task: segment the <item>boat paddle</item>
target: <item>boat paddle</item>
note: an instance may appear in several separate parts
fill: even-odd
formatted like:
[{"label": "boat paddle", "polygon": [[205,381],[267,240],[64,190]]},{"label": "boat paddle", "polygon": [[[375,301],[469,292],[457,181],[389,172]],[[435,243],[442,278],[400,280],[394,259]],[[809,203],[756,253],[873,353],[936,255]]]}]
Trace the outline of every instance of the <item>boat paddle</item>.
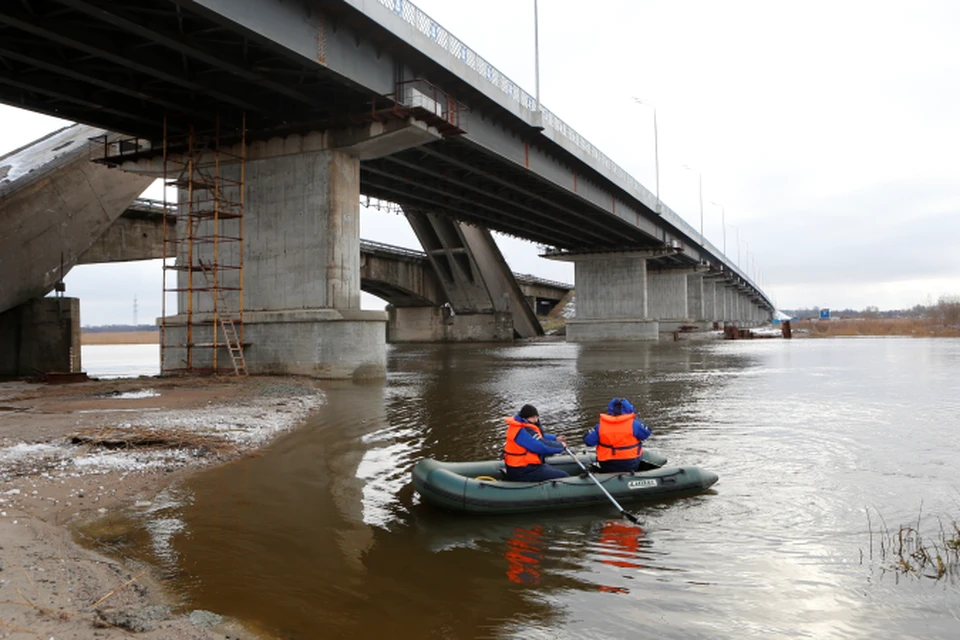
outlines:
[{"label": "boat paddle", "polygon": [[625,510],[607,490],[595,477],[568,447],[564,443],[563,447],[565,452],[570,455],[592,481],[595,483],[618,510],[623,517],[636,524],[640,524],[638,518]]}]

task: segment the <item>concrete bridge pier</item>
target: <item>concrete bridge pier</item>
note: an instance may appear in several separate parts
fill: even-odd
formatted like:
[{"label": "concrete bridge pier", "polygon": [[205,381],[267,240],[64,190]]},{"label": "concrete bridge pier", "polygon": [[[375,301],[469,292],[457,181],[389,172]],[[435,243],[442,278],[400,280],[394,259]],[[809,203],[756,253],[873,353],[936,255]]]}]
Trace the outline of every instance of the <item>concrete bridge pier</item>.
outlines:
[{"label": "concrete bridge pier", "polygon": [[[326,378],[384,377],[386,369],[386,313],[360,309],[360,161],[438,139],[437,133],[415,122],[400,126],[376,124],[352,129],[297,134],[248,143],[243,166],[243,231],[239,219],[220,219],[218,236],[242,238],[242,261],[239,242],[221,241],[218,246],[208,241],[186,243],[190,193],[195,199],[192,210],[212,206],[210,190],[202,184],[180,189],[178,231],[178,314],[166,318],[163,371],[183,370],[187,360],[187,344],[193,344],[190,367],[196,371],[213,367],[213,349],[196,347],[212,343],[214,297],[199,262],[222,265],[218,271],[223,298],[217,305],[237,315],[242,306],[242,339],[248,372],[260,374],[295,374]],[[240,201],[241,164],[221,165],[223,200]],[[163,169],[161,157],[123,163],[125,169],[155,174]],[[213,221],[206,218],[195,223],[194,238],[214,237]],[[218,368],[229,368],[229,353],[224,346],[217,351]],[[241,295],[240,270],[222,266],[243,264]],[[241,157],[239,145],[229,151],[233,158]],[[192,276],[182,267],[193,264]]]},{"label": "concrete bridge pier", "polygon": [[[308,136],[298,140],[285,139],[251,144],[245,167],[245,189],[242,304],[244,353],[248,371],[260,374],[296,374],[327,378],[378,377],[386,375],[385,313],[360,310],[359,217],[359,157],[337,149],[311,149]],[[213,297],[209,292],[178,293],[178,314],[166,318],[164,372],[173,372],[185,366],[187,335],[187,305],[192,305],[192,340],[194,344],[212,343],[211,327],[198,324],[213,319]],[[241,294],[228,288],[239,286],[239,272],[223,272],[222,282],[227,310],[239,311]],[[213,247],[208,243],[194,245],[192,259],[181,253],[177,263],[214,263]],[[218,247],[220,264],[240,265],[239,243],[223,243]],[[191,367],[201,369],[213,366],[213,349],[193,349]],[[194,270],[192,288],[205,288],[204,275]],[[231,362],[226,348],[217,353],[218,366]],[[188,288],[186,272],[178,272],[178,288]],[[182,214],[177,236],[184,238],[186,224]],[[229,234],[232,221],[221,221],[221,233]],[[187,207],[187,192],[181,188],[180,209]]]},{"label": "concrete bridge pier", "polygon": [[712,328],[715,322],[719,323],[722,327],[721,315],[718,311],[718,296],[717,298],[718,287],[716,279],[709,274],[706,274],[701,277],[701,283],[703,298],[703,310],[704,328]]},{"label": "concrete bridge pier", "polygon": [[722,284],[718,284],[718,294],[721,295],[723,304],[722,315],[724,326],[737,324],[735,303],[736,293],[735,286],[728,281],[724,281]]},{"label": "concrete bridge pier", "polygon": [[[576,303],[576,316],[566,321],[567,342],[629,341],[659,340],[659,323],[648,310],[648,282],[647,259],[655,257],[660,253],[648,251],[623,252],[587,254],[556,254],[544,256],[553,259],[573,261],[575,265]],[[686,306],[685,283],[683,305]]]},{"label": "concrete bridge pier", "polygon": [[515,336],[530,337],[543,334],[543,330],[489,231],[459,222],[447,216],[407,207],[405,213],[426,254],[444,292],[445,304],[431,308],[395,308],[390,310],[389,334],[391,342],[433,342],[512,341]]},{"label": "concrete bridge pier", "polygon": [[74,373],[82,371],[81,358],[79,299],[64,297],[36,297],[0,314],[0,376],[34,376],[38,374],[51,372]]},{"label": "concrete bridge pier", "polygon": [[647,290],[648,294],[648,314],[659,321],[659,333],[672,333],[681,327],[692,325],[695,319],[688,309],[689,298],[688,293],[688,276],[697,273],[692,269],[662,269],[652,270],[648,268]]}]

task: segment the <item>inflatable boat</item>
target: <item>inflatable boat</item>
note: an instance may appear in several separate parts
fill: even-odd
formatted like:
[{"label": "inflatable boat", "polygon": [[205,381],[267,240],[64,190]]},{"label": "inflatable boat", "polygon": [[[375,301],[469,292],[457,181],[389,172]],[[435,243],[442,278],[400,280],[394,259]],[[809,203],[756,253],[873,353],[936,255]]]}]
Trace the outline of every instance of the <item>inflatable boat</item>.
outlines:
[{"label": "inflatable boat", "polygon": [[[502,460],[467,462],[445,462],[429,459],[420,460],[412,470],[413,486],[425,502],[447,509],[476,514],[502,514],[573,508],[611,503],[598,486],[584,473],[571,455],[560,455],[548,457],[548,464],[570,473],[570,477],[538,482],[507,481]],[[599,473],[594,471],[595,453],[575,454],[610,494],[622,504],[647,500],[658,500],[693,495],[704,492],[719,480],[717,474],[695,467],[665,467],[666,457],[644,449],[640,471],[629,473]]]}]

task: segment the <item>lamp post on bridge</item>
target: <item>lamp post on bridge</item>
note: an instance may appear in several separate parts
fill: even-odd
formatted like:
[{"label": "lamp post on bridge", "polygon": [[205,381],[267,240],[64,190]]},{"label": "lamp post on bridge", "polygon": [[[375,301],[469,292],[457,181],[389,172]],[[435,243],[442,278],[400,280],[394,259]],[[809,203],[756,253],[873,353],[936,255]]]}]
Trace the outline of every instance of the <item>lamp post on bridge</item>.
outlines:
[{"label": "lamp post on bridge", "polygon": [[655,171],[656,193],[657,204],[656,205],[656,213],[662,216],[662,210],[659,186],[659,164],[658,141],[658,131],[656,110],[656,106],[648,102],[635,97],[632,99],[638,104],[650,107],[653,112],[654,141],[655,157]]}]

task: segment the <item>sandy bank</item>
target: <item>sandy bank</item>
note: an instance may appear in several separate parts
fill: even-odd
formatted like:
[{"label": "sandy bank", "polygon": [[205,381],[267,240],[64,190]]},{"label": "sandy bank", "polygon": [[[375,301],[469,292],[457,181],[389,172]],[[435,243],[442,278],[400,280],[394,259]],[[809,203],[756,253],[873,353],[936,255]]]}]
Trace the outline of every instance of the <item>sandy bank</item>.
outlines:
[{"label": "sandy bank", "polygon": [[256,638],[254,634],[212,612],[181,610],[160,588],[148,567],[105,557],[76,543],[71,525],[118,510],[148,507],[161,491],[194,470],[249,454],[300,422],[324,400],[322,394],[309,379],[252,377],[248,378],[134,379],[94,381],[62,386],[14,382],[0,383],[0,638],[126,638],[171,639]]},{"label": "sandy bank", "polygon": [[160,335],[160,331],[99,332],[81,331],[81,345],[128,344],[155,344],[159,345]]}]

